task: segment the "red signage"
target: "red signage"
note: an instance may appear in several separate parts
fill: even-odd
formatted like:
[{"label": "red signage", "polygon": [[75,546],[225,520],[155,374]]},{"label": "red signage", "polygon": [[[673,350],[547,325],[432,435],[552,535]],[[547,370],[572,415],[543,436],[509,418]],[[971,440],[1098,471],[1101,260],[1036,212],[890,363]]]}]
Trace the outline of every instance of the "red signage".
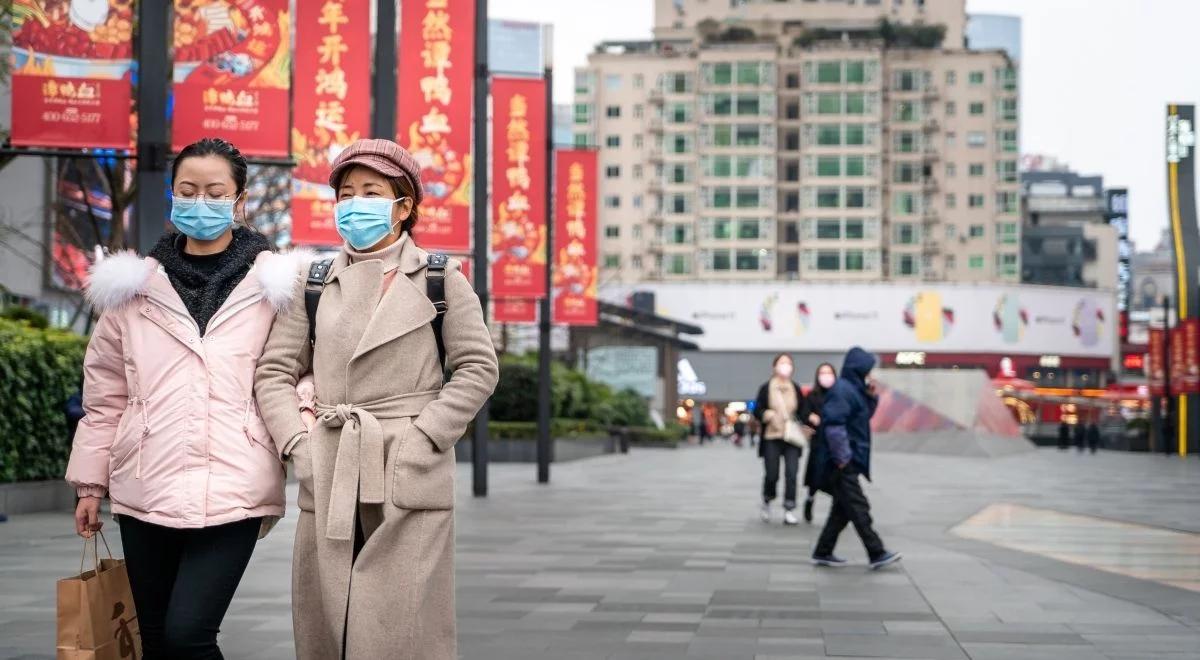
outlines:
[{"label": "red signage", "polygon": [[[204,137],[219,137],[232,142],[247,156],[285,157],[289,155],[289,95],[291,66],[289,0],[175,0],[174,41],[174,105],[172,131],[172,149],[176,151]],[[331,41],[322,44],[322,58],[326,64],[343,58],[349,46]]]},{"label": "red signage", "polygon": [[495,297],[537,297],[545,295],[546,231],[545,187],[547,130],[544,81],[532,79],[495,78],[492,83],[493,115],[492,197],[494,206],[492,225],[492,292]]},{"label": "red signage", "polygon": [[474,0],[409,0],[401,4],[399,60],[397,142],[407,148],[422,166],[422,183],[424,191],[420,220],[415,229],[415,237],[422,247],[435,250],[469,252],[471,247],[471,184],[473,163],[471,127],[474,54]]},{"label": "red signage", "polygon": [[328,186],[330,163],[343,148],[369,133],[371,104],[370,91],[371,49],[370,0],[327,0],[323,2],[297,2],[296,23],[295,77],[297,88],[305,92],[294,95],[294,124],[291,134],[292,159],[297,162],[292,181],[292,244],[336,246],[341,243],[334,224],[333,211],[337,193]]},{"label": "red signage", "polygon": [[52,0],[17,0],[9,9],[12,25],[12,110],[11,143],[18,146],[129,149],[132,141],[131,87],[133,4],[127,0],[94,0],[82,3],[70,3]]},{"label": "red signage", "polygon": [[1200,319],[1183,319],[1179,326],[1172,330],[1171,346],[1172,364],[1172,394],[1191,394],[1200,393],[1200,360],[1198,354],[1200,350]]},{"label": "red signage", "polygon": [[1148,347],[1146,372],[1151,393],[1155,396],[1160,396],[1164,393],[1166,380],[1165,367],[1166,362],[1165,357],[1166,337],[1165,330],[1160,328],[1150,328],[1148,336]]},{"label": "red signage", "polygon": [[1184,333],[1182,325],[1170,329],[1169,342],[1169,374],[1171,391],[1172,395],[1181,393],[1186,369],[1185,348],[1183,337]]},{"label": "red signage", "polygon": [[498,323],[531,324],[536,323],[538,302],[535,298],[496,298],[493,311],[494,321]]},{"label": "red signage", "polygon": [[556,323],[571,325],[596,325],[598,321],[597,280],[597,153],[591,150],[557,150],[556,154],[555,173],[555,214],[553,282],[553,318]]}]

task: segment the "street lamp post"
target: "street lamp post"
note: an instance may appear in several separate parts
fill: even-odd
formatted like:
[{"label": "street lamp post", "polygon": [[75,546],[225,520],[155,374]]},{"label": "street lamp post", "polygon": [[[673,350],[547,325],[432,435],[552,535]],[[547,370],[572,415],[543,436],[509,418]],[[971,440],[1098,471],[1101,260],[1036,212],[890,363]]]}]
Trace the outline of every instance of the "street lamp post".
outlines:
[{"label": "street lamp post", "polygon": [[[473,128],[474,147],[473,210],[473,230],[474,251],[473,284],[486,320],[489,306],[488,282],[489,274],[488,251],[490,243],[488,216],[488,97],[489,91],[488,38],[488,0],[476,0],[474,45],[475,51]],[[485,402],[475,417],[472,436],[473,495],[477,497],[486,497],[488,492],[488,442],[489,402]]]},{"label": "street lamp post", "polygon": [[170,68],[169,47],[172,36],[171,17],[172,2],[139,2],[137,6],[137,36],[136,41],[138,134],[136,146],[136,246],[139,253],[148,254],[163,234],[168,213],[167,194],[167,163],[170,149],[167,120],[167,111]]}]

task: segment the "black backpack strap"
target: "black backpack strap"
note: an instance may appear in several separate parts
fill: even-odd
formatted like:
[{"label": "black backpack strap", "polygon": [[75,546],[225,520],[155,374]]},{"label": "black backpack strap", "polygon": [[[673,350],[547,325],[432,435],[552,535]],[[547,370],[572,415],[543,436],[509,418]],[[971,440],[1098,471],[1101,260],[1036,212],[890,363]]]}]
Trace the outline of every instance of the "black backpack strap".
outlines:
[{"label": "black backpack strap", "polygon": [[442,331],[444,318],[448,308],[445,293],[445,281],[448,258],[445,254],[437,253],[429,253],[427,261],[426,284],[427,296],[436,310],[436,317],[430,322],[435,335],[440,364],[445,370],[446,354]]},{"label": "black backpack strap", "polygon": [[331,267],[332,259],[311,262],[306,282],[304,295],[306,312],[308,319],[310,345],[315,343],[316,316],[320,298],[324,288],[326,279]]}]

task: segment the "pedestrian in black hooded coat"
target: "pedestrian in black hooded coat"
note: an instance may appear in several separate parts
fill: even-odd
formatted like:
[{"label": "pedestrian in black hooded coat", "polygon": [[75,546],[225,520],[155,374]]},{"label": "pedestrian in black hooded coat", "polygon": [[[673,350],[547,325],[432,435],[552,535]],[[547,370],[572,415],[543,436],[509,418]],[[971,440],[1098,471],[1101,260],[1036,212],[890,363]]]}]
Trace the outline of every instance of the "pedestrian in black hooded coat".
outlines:
[{"label": "pedestrian in black hooded coat", "polygon": [[816,370],[812,386],[805,398],[807,415],[804,423],[815,431],[810,443],[810,457],[806,464],[805,472],[803,476],[804,484],[807,488],[807,494],[803,507],[803,516],[806,522],[811,523],[813,518],[812,511],[815,495],[819,488],[815,458],[818,444],[825,441],[820,427],[821,421],[820,414],[824,405],[826,393],[836,384],[837,372],[831,363],[822,363]]}]

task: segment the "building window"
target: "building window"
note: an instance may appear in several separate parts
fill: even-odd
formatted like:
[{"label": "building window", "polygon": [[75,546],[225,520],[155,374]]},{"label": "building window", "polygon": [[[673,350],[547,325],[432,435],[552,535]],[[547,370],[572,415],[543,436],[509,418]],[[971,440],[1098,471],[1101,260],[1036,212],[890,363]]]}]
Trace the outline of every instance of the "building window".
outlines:
[{"label": "building window", "polygon": [[816,72],[816,82],[821,83],[841,83],[841,61],[826,61],[817,63]]},{"label": "building window", "polygon": [[605,207],[611,209],[620,209],[620,195],[613,195],[611,196],[605,196]]},{"label": "building window", "polygon": [[985,72],[980,70],[975,71],[971,71],[969,74],[969,84],[975,86],[979,85],[983,85],[985,81]]},{"label": "building window", "polygon": [[800,77],[798,73],[793,72],[787,74],[785,78],[785,87],[789,89],[798,89],[800,86]]},{"label": "building window", "polygon": [[841,262],[841,256],[839,252],[834,250],[821,250],[816,252],[816,267],[818,271],[840,271]]},{"label": "building window", "polygon": [[952,70],[947,70],[945,77],[945,84],[948,86],[954,86],[956,83],[956,71]]},{"label": "building window", "polygon": [[1016,254],[996,254],[996,265],[999,276],[1006,277],[1015,277],[1018,273],[1018,258]]},{"label": "building window", "polygon": [[1005,222],[996,224],[996,229],[999,243],[1008,245],[1017,244],[1019,239],[1018,234],[1018,224]]},{"label": "building window", "polygon": [[817,208],[840,208],[841,204],[840,193],[840,188],[817,188]]},{"label": "building window", "polygon": [[669,227],[667,237],[668,242],[674,245],[684,245],[691,242],[691,229],[690,225],[684,224],[674,224]]},{"label": "building window", "polygon": [[635,104],[633,107],[633,117],[639,119],[644,118],[644,106],[641,104]]},{"label": "building window", "polygon": [[895,262],[895,275],[902,276],[912,276],[917,274],[918,264],[916,256],[911,254],[901,254],[896,256]]},{"label": "building window", "polygon": [[605,237],[614,239],[619,238],[620,234],[620,226],[616,225],[605,225]]},{"label": "building window", "polygon": [[967,133],[967,146],[977,148],[986,146],[986,133],[982,131],[972,131]]},{"label": "building window", "polygon": [[861,250],[845,250],[845,270],[852,272],[860,272],[865,270],[865,265],[864,252]]},{"label": "building window", "polygon": [[643,258],[639,255],[634,255],[631,259],[631,264],[633,269],[640,270],[643,268]]},{"label": "building window", "polygon": [[841,144],[842,125],[838,124],[821,124],[817,126],[817,144],[823,146],[837,146]]},{"label": "building window", "polygon": [[945,102],[945,114],[947,117],[951,117],[955,116],[956,112],[956,103],[952,101]]},{"label": "building window", "polygon": [[728,85],[732,84],[733,76],[733,65],[730,63],[714,63],[711,69],[711,82],[715,85]]},{"label": "building window", "polygon": [[915,193],[911,192],[896,192],[892,194],[894,202],[893,207],[895,212],[900,215],[914,215],[917,211],[917,197]]},{"label": "building window", "polygon": [[737,250],[736,255],[736,266],[738,271],[757,271],[761,269],[761,257],[765,255],[766,250]]},{"label": "building window", "polygon": [[761,82],[761,71],[758,62],[739,62],[737,65],[737,83],[743,85],[759,85]]},{"label": "building window", "polygon": [[862,156],[847,156],[845,159],[845,176],[858,177],[866,175],[866,159]]},{"label": "building window", "polygon": [[633,208],[637,209],[641,209],[643,206],[643,196],[639,194],[632,197],[632,204]]},{"label": "building window", "polygon": [[918,174],[920,170],[918,164],[912,161],[899,161],[894,164],[893,178],[893,182],[898,183],[914,183],[918,181]]},{"label": "building window", "polygon": [[956,177],[956,164],[951,162],[945,164],[945,175],[949,178]]},{"label": "building window", "polygon": [[633,144],[634,148],[638,149],[643,148],[644,144],[644,140],[643,135],[639,134],[634,135]]},{"label": "building window", "polygon": [[969,106],[969,111],[970,115],[975,116],[982,116],[985,112],[985,104],[982,102],[972,102]]},{"label": "building window", "polygon": [[632,235],[633,239],[637,240],[641,239],[643,234],[642,229],[643,229],[641,225],[634,225],[632,229]]},{"label": "building window", "polygon": [[612,269],[620,268],[620,261],[621,263],[620,255],[616,254],[606,254],[604,257],[603,264],[605,268]]},{"label": "building window", "polygon": [[736,129],[736,133],[735,137],[737,146],[759,146],[761,138],[760,127],[757,125],[739,125]]},{"label": "building window", "polygon": [[817,95],[817,114],[840,114],[842,111],[842,94],[838,93],[822,93]]},{"label": "building window", "polygon": [[996,131],[996,136],[999,147],[1001,151],[1009,153],[1016,153],[1018,150],[1018,139],[1016,130],[1008,129]]},{"label": "building window", "polygon": [[616,148],[620,147],[620,135],[607,135],[605,141],[606,147],[612,148]]},{"label": "building window", "polygon": [[970,255],[969,257],[968,266],[970,270],[983,270],[985,262],[983,255]]},{"label": "building window", "polygon": [[673,254],[668,257],[667,264],[668,273],[674,275],[685,275],[690,273],[690,256],[683,254]]},{"label": "building window", "polygon": [[956,133],[951,131],[945,132],[945,144],[947,148],[952,148],[956,146]]},{"label": "building window", "polygon": [[915,153],[919,148],[919,137],[917,133],[910,131],[899,131],[895,133],[895,150],[900,153]]},{"label": "building window", "polygon": [[737,95],[736,112],[738,116],[755,116],[759,115],[759,97],[756,95]]},{"label": "building window", "polygon": [[865,125],[861,124],[847,124],[845,127],[845,144],[849,146],[858,146],[867,145]]},{"label": "building window", "polygon": [[616,165],[611,165],[605,167],[605,174],[606,178],[618,178],[620,175],[620,166]]},{"label": "building window", "polygon": [[750,240],[755,240],[766,237],[762,235],[762,228],[761,223],[756,219],[751,220],[738,220],[737,233],[739,239]]},{"label": "building window", "polygon": [[643,166],[640,164],[635,164],[632,169],[632,175],[634,179],[643,179]]},{"label": "building window", "polygon": [[633,79],[633,87],[636,89],[642,89],[644,86],[644,74],[634,74]]},{"label": "building window", "polygon": [[957,234],[957,226],[952,224],[945,225],[945,232],[946,240],[952,240],[956,238]]},{"label": "building window", "polygon": [[795,222],[786,222],[783,224],[784,234],[784,240],[783,242],[791,244],[796,244],[800,241],[798,224]]},{"label": "building window", "polygon": [[920,120],[920,109],[916,101],[898,101],[894,107],[894,119],[898,121],[908,122]]},{"label": "building window", "polygon": [[945,197],[945,204],[946,208],[951,210],[956,208],[956,195],[953,193],[948,193]]},{"label": "building window", "polygon": [[1010,68],[998,68],[995,71],[997,85],[1003,89],[1009,91],[1013,91],[1017,89],[1018,83],[1017,70]]},{"label": "building window", "polygon": [[1013,160],[997,161],[996,166],[997,176],[1000,183],[1015,183],[1019,181],[1019,175],[1017,169],[1017,161]]},{"label": "building window", "polygon": [[841,156],[818,156],[816,160],[816,175],[823,177],[830,176],[835,177],[841,175]]},{"label": "building window", "polygon": [[719,240],[728,240],[733,238],[733,224],[731,220],[727,218],[719,218],[712,221],[712,238]]},{"label": "building window", "polygon": [[847,187],[845,190],[845,208],[866,208],[867,204],[867,198],[865,189],[860,187]]},{"label": "building window", "polygon": [[844,237],[848,240],[860,240],[866,238],[866,222],[862,219],[846,218],[844,225]]},{"label": "building window", "polygon": [[985,229],[984,225],[980,224],[973,224],[969,226],[969,237],[973,239],[978,238],[983,238],[985,234]]},{"label": "building window", "polygon": [[1016,121],[1018,112],[1017,98],[1002,98],[997,101],[997,112],[998,118],[1002,121]]},{"label": "building window", "polygon": [[691,105],[684,103],[673,103],[668,114],[668,122],[677,124],[682,123],[687,123],[691,118]]},{"label": "building window", "polygon": [[921,72],[917,70],[900,70],[895,72],[895,89],[899,91],[916,91],[920,89]]},{"label": "building window", "polygon": [[680,154],[687,154],[690,150],[690,146],[688,136],[683,134],[673,136],[671,153]]},{"label": "building window", "polygon": [[918,241],[918,234],[915,225],[911,223],[897,223],[895,226],[895,243],[903,245],[915,245]]},{"label": "building window", "polygon": [[968,196],[968,207],[974,209],[979,208],[983,208],[985,204],[985,196],[982,194],[972,194]]},{"label": "building window", "polygon": [[691,77],[688,73],[677,72],[675,73],[666,74],[666,89],[668,93],[681,94],[690,92],[692,87],[691,82]]},{"label": "building window", "polygon": [[944,260],[945,265],[945,269],[948,271],[954,270],[956,267],[956,259],[955,255],[947,255]]},{"label": "building window", "polygon": [[575,133],[573,142],[575,147],[588,147],[590,140],[589,138],[590,134],[586,133]]},{"label": "building window", "polygon": [[736,206],[741,209],[750,208],[757,208],[760,204],[760,191],[756,188],[738,188],[736,194]]},{"label": "building window", "polygon": [[609,74],[605,76],[605,87],[607,91],[618,91],[621,86],[621,76],[618,74]]},{"label": "building window", "polygon": [[867,82],[867,69],[866,62],[862,60],[850,60],[845,62],[845,78],[847,83],[860,84]]},{"label": "building window", "polygon": [[784,272],[788,274],[797,274],[799,270],[799,254],[784,254]]},{"label": "building window", "polygon": [[591,122],[591,105],[586,103],[576,103],[574,106],[574,123],[579,124],[586,124]]},{"label": "building window", "polygon": [[864,93],[848,93],[846,96],[846,113],[852,115],[861,115],[867,113],[867,95]]},{"label": "building window", "polygon": [[606,118],[619,118],[621,115],[620,106],[613,105],[606,107]]},{"label": "building window", "polygon": [[729,250],[718,250],[713,252],[712,257],[712,270],[717,271],[730,271],[732,268],[731,256]]},{"label": "building window", "polygon": [[818,219],[816,222],[816,238],[824,240],[836,240],[841,238],[841,221],[836,219]]},{"label": "building window", "polygon": [[1004,191],[996,193],[997,212],[1005,214],[1014,214],[1018,213],[1019,200],[1017,192],[1012,191]]},{"label": "building window", "polygon": [[984,168],[984,163],[970,163],[968,172],[969,176],[974,177],[981,177],[985,175]]}]

